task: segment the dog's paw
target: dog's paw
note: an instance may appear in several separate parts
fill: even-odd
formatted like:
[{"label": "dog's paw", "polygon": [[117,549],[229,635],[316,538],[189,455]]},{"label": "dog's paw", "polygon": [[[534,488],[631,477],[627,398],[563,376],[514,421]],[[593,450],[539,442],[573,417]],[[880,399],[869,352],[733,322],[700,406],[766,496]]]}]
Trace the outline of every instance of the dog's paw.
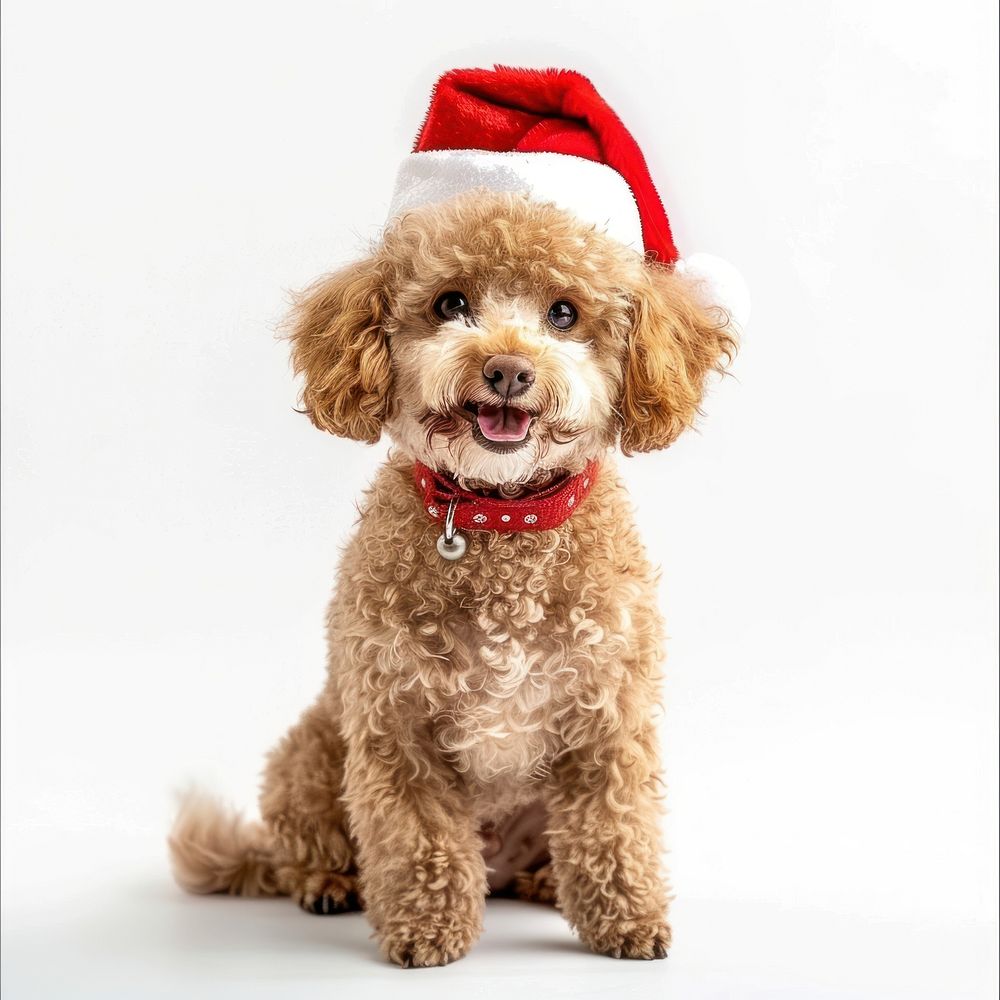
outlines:
[{"label": "dog's paw", "polygon": [[465,956],[477,936],[472,932],[464,932],[457,928],[439,929],[428,928],[425,932],[407,933],[397,933],[382,939],[382,949],[388,959],[402,968],[415,968],[443,966]]},{"label": "dog's paw", "polygon": [[593,951],[613,958],[649,960],[666,958],[671,944],[672,934],[669,925],[661,921],[652,921],[647,924],[633,924],[627,931],[608,933],[599,936],[584,936],[584,941]]},{"label": "dog's paw", "polygon": [[551,864],[547,864],[534,871],[523,871],[516,874],[511,892],[514,897],[520,900],[558,906],[556,894],[556,886],[553,871]]},{"label": "dog's paw", "polygon": [[304,879],[295,894],[296,900],[301,908],[309,913],[317,915],[333,915],[362,909],[362,904],[357,891],[356,876],[333,873],[313,873]]}]

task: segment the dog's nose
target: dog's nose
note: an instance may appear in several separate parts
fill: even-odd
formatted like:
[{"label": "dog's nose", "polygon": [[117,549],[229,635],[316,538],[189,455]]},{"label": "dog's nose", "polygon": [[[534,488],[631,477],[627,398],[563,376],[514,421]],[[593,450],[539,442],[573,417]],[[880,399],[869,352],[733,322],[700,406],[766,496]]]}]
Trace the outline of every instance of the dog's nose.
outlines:
[{"label": "dog's nose", "polygon": [[527,390],[535,382],[535,371],[530,361],[523,356],[511,355],[497,355],[488,359],[484,365],[483,372],[485,379],[496,392],[508,399],[514,398]]}]

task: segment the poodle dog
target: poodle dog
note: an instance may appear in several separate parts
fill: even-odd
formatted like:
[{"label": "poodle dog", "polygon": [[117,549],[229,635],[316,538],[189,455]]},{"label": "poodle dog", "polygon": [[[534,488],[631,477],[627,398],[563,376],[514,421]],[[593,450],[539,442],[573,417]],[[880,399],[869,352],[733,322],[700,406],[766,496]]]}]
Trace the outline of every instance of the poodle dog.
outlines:
[{"label": "poodle dog", "polygon": [[[327,620],[328,678],[320,696],[268,757],[260,802],[263,824],[246,823],[199,798],[184,804],[170,841],[176,878],[189,891],[290,895],[313,914],[364,909],[386,958],[402,966],[440,966],[466,954],[481,932],[485,897],[491,892],[555,902],[584,943],[595,952],[621,958],[662,959],[671,943],[661,850],[656,712],[663,637],[654,569],[647,558],[611,455],[663,449],[694,422],[708,376],[731,358],[735,345],[729,317],[691,278],[636,253],[559,208],[510,192],[479,191],[407,212],[390,224],[371,256],[318,281],[298,299],[289,329],[295,370],[304,376],[303,408],[317,428],[372,444],[386,431],[395,446],[365,496],[356,530],[343,555]],[[455,528],[453,506],[480,500],[485,511],[523,510],[537,498],[541,515],[525,514],[527,531],[467,522],[467,535]],[[550,497],[557,497],[571,515],[547,528]]]}]

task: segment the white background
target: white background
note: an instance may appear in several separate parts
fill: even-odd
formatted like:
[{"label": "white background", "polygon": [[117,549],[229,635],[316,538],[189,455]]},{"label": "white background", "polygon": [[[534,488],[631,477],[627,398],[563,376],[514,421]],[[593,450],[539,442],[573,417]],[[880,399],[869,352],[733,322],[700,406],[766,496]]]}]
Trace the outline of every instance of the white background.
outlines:
[{"label": "white background", "polygon": [[[4,24],[4,997],[91,996],[506,995],[729,997],[978,997],[992,995],[996,890],[996,21],[991,2],[606,2],[130,3],[6,2]],[[289,903],[183,898],[169,880],[164,845],[175,788],[195,779],[252,810],[262,755],[322,685],[322,613],[358,495],[387,451],[323,436],[297,413],[285,346],[273,336],[291,290],[356,254],[379,230],[397,164],[417,132],[437,72],[493,62],[574,67],[588,74],[642,143],[683,250],[720,253],[741,267],[754,291],[754,316],[733,376],[714,387],[701,428],[668,451],[623,463],[650,551],[664,566],[663,600],[671,631],[666,731],[676,944],[668,963],[624,964],[585,955],[555,914],[512,904],[490,904],[485,938],[467,960],[445,970],[404,974],[381,964],[361,918],[309,919]]]}]

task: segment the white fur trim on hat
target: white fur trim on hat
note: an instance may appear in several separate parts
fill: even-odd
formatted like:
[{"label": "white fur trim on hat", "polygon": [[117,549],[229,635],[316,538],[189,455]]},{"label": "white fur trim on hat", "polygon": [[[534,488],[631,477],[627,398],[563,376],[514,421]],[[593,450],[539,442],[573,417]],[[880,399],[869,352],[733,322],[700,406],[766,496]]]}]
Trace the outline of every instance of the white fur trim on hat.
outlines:
[{"label": "white fur trim on hat", "polygon": [[622,176],[611,167],[580,157],[559,153],[537,152],[496,152],[476,150],[444,150],[412,153],[403,162],[399,170],[389,214],[390,219],[423,205],[442,202],[461,193],[478,189],[497,191],[523,192],[536,201],[552,203],[596,227],[637,252],[643,252],[643,237],[639,212],[630,188]]}]

